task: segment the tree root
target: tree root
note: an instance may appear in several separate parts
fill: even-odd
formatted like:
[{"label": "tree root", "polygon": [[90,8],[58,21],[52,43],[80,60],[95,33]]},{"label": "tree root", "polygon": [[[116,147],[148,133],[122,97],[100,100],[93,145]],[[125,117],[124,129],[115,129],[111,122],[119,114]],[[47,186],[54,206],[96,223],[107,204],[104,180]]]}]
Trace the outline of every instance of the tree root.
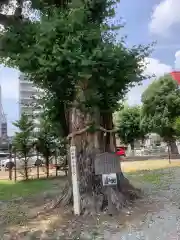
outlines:
[{"label": "tree root", "polygon": [[69,183],[68,181],[65,185],[63,190],[60,196],[52,206],[51,209],[54,209],[60,206],[60,205],[65,207],[65,206],[69,205],[73,203],[73,196],[72,187]]},{"label": "tree root", "polygon": [[[92,215],[103,211],[107,211],[109,214],[113,215],[117,213],[130,202],[134,201],[136,199],[141,197],[141,191],[138,189],[134,188],[126,178],[125,178],[121,173],[119,177],[120,181],[119,180],[120,184],[116,187],[109,187],[102,189],[97,192],[93,192],[89,193],[89,192],[81,194],[81,206],[82,214],[87,215]],[[61,195],[53,205],[50,209],[54,209],[60,206],[64,207],[72,204],[73,203],[73,199],[72,186],[71,187],[69,183],[67,183],[64,188]]]}]

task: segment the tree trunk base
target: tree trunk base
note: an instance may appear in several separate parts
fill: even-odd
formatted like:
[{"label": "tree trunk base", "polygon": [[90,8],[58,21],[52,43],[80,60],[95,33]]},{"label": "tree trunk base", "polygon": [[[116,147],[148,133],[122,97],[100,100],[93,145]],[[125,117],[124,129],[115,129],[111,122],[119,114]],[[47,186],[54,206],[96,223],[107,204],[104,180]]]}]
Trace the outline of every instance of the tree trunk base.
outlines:
[{"label": "tree trunk base", "polygon": [[[141,197],[141,192],[140,190],[133,187],[130,183],[127,178],[126,179],[122,173],[118,176],[119,179],[117,187],[105,187],[99,191],[93,192],[89,192],[81,194],[81,213],[84,215],[93,215],[102,212],[106,212],[111,215],[115,215],[116,214],[124,207],[129,203],[127,202],[131,202]],[[52,208],[53,209],[63,205],[63,207],[74,204],[73,203],[73,195],[72,188],[69,183],[67,183],[61,195],[57,201],[55,203]]]},{"label": "tree trunk base", "polygon": [[60,206],[64,206],[62,207],[73,204],[73,194],[72,187],[69,183],[68,181],[67,181],[61,194],[55,203],[53,204],[52,209],[54,209]]}]

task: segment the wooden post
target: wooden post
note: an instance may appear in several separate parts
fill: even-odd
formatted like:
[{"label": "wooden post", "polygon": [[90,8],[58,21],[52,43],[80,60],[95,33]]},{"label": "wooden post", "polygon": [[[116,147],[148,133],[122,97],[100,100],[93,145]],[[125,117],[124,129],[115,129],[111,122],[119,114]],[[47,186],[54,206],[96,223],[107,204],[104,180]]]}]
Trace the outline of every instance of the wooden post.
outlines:
[{"label": "wooden post", "polygon": [[12,180],[12,145],[10,148],[10,161],[8,165],[9,175],[9,180]]},{"label": "wooden post", "polygon": [[168,154],[169,164],[171,164],[171,158],[170,154],[169,141],[167,145],[168,145]]},{"label": "wooden post", "polygon": [[57,149],[55,149],[55,165],[56,169],[55,167],[56,173],[56,178],[58,176],[57,165],[57,157],[58,153],[57,155]]},{"label": "wooden post", "polygon": [[37,150],[36,154],[37,152],[37,162],[36,160],[37,164],[37,179],[39,179],[39,166],[40,168],[39,163],[39,155]]},{"label": "wooden post", "polygon": [[76,215],[80,215],[80,199],[79,186],[77,170],[77,164],[76,147],[72,145],[71,145],[70,149],[71,163],[72,180],[73,190],[73,198],[74,202],[73,200],[74,206],[74,214]]},{"label": "wooden post", "polygon": [[14,157],[14,180],[16,183],[17,179],[17,175],[16,162],[16,152],[15,150]]}]

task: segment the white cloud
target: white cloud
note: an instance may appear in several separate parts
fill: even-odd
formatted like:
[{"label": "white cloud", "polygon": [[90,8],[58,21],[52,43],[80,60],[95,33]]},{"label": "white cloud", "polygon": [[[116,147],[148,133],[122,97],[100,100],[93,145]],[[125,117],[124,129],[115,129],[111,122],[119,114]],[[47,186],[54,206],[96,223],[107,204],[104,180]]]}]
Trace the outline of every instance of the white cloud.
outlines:
[{"label": "white cloud", "polygon": [[165,73],[169,73],[171,71],[172,67],[169,65],[165,64],[161,62],[157,59],[153,58],[147,58],[146,57],[145,62],[148,64],[146,70],[145,69],[145,74],[149,74],[150,75],[154,74],[157,77],[159,77],[165,74]]},{"label": "white cloud", "polygon": [[171,32],[169,32],[171,27],[175,25],[180,23],[180,0],[163,0],[157,5],[155,7],[152,14],[150,23],[149,24],[149,29],[151,33],[158,35],[162,35],[166,36]]},{"label": "white cloud", "polygon": [[[150,75],[155,75],[157,78],[164,75],[165,73],[169,73],[172,69],[172,67],[161,62],[157,59],[151,58],[147,58],[146,57],[145,62],[148,63],[147,67],[145,71],[145,74]],[[140,104],[141,100],[141,96],[144,91],[153,80],[153,78],[142,81],[144,82],[140,86],[136,86],[130,90],[130,91],[127,96],[128,98],[128,103],[131,105]]]},{"label": "white cloud", "polygon": [[176,52],[175,55],[175,68],[176,70],[180,70],[180,50]]}]

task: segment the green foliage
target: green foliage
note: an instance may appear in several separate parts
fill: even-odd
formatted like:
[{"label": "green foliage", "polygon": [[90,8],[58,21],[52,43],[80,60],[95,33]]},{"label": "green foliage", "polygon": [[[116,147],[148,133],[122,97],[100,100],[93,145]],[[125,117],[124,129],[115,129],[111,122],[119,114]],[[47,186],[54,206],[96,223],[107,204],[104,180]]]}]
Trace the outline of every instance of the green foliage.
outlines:
[{"label": "green foliage", "polygon": [[13,147],[16,151],[21,157],[25,158],[27,157],[29,152],[31,151],[32,147],[33,138],[32,137],[32,132],[34,128],[33,123],[31,120],[29,120],[28,116],[24,114],[22,114],[21,119],[12,124],[14,124],[19,130],[19,132],[16,132],[12,143]]},{"label": "green foliage", "polygon": [[147,122],[149,126],[149,131],[158,133],[159,135],[165,139],[171,137],[176,134],[173,128],[173,126],[174,122],[177,117],[180,116],[180,90],[178,84],[172,79],[170,75],[165,75],[165,76],[153,82],[142,95],[143,109],[144,122]]},{"label": "green foliage", "polygon": [[177,117],[174,122],[173,126],[174,132],[175,130],[175,134],[179,139],[180,137],[180,117]]},{"label": "green foliage", "polygon": [[[20,25],[9,28],[6,33],[1,36],[1,45],[0,54],[8,66],[17,67],[23,72],[27,74],[31,81],[40,87],[48,91],[54,98],[56,102],[55,109],[57,109],[57,105],[62,103],[67,110],[75,99],[80,108],[85,111],[89,111],[96,106],[103,111],[116,109],[118,100],[123,98],[131,86],[144,79],[143,72],[143,61],[149,52],[149,48],[145,48],[141,46],[135,47],[131,49],[126,48],[124,42],[114,42],[113,36],[107,28],[102,32],[98,24],[88,21],[88,17],[83,7],[64,11],[56,9],[51,10],[49,15],[43,15],[40,22],[25,22]],[[102,40],[102,34],[104,39]]]},{"label": "green foliage", "polygon": [[43,93],[39,94],[38,93],[38,98],[36,100],[35,108],[41,112],[41,118],[44,119],[49,122],[49,126],[51,126],[51,133],[54,134],[54,137],[61,139],[66,137],[68,135],[69,131],[69,122],[67,121],[68,117],[68,110],[65,104],[58,99],[57,95],[54,94],[48,91],[44,91]]},{"label": "green foliage", "polygon": [[139,139],[143,139],[145,135],[145,132],[141,125],[141,108],[138,106],[125,106],[124,108],[117,113],[116,119],[116,123],[117,133],[121,140],[126,144],[133,144],[135,140]]},{"label": "green foliage", "polygon": [[36,141],[35,144],[38,151],[39,152],[42,154],[45,159],[49,158],[52,154],[55,148],[55,139],[53,135],[52,134],[52,130],[51,126],[47,120],[41,119],[38,131],[35,134]]},{"label": "green foliage", "polygon": [[43,114],[40,117],[40,123],[38,129],[39,130],[34,133],[34,138],[36,139],[34,144],[39,152],[42,154],[45,159],[55,155],[55,154],[57,150],[60,154],[62,156],[66,155],[66,148],[65,144],[66,144],[65,140],[61,137],[60,136],[57,131],[59,130],[58,127],[52,125],[51,119],[47,118],[47,116]]},{"label": "green foliage", "polygon": [[22,113],[20,120],[16,121],[14,124],[19,130],[19,132],[16,132],[13,140],[12,147],[14,149],[19,160],[17,161],[21,160],[21,165],[23,172],[21,172],[26,180],[28,179],[28,167],[29,155],[33,148],[33,130],[34,128],[33,121],[29,119],[27,115],[23,114]]},{"label": "green foliage", "polygon": [[[119,2],[119,0],[87,0],[83,1],[79,0],[67,1],[68,0],[63,1],[53,0],[30,0],[27,5],[27,0],[20,0],[22,1],[17,1],[17,5],[13,5],[14,11],[13,15],[9,16],[5,15],[7,14],[2,14],[2,16],[0,20],[0,23],[4,25],[5,26],[9,26],[13,24],[18,24],[32,17],[30,14],[23,14],[23,10],[26,10],[27,13],[32,13],[36,14],[36,17],[40,15],[42,12],[48,14],[49,14],[49,7],[53,8],[55,7],[61,9],[65,9],[72,8],[72,9],[81,7],[83,4],[88,18],[89,23],[90,22],[95,22],[100,25],[107,16],[109,18],[114,16],[115,15],[115,11],[114,10],[113,5]],[[3,5],[7,8],[5,9],[11,9],[12,11],[12,4],[10,0],[4,0],[0,2],[0,9]]]}]

